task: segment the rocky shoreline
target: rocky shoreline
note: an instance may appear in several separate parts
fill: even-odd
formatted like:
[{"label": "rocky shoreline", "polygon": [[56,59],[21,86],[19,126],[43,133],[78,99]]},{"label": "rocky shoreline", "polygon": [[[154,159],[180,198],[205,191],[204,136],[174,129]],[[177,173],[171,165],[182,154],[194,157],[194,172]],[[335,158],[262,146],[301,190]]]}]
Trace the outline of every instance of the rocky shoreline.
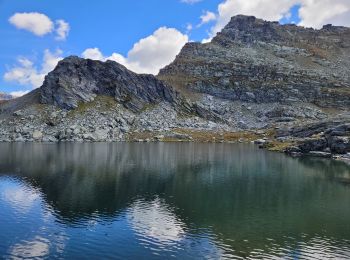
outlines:
[{"label": "rocky shoreline", "polygon": [[47,143],[70,142],[199,142],[222,143],[253,143],[264,149],[280,152],[284,152],[292,156],[309,156],[338,159],[350,162],[350,125],[345,119],[319,122],[296,127],[272,123],[269,128],[253,129],[244,129],[228,125],[215,123],[196,116],[178,116],[177,112],[168,104],[162,104],[153,108],[149,108],[139,114],[135,114],[122,106],[109,97],[99,97],[94,102],[82,105],[78,109],[69,111],[52,106],[37,104],[29,109],[15,111],[11,116],[0,120],[1,125],[0,132],[0,142],[42,142]]}]

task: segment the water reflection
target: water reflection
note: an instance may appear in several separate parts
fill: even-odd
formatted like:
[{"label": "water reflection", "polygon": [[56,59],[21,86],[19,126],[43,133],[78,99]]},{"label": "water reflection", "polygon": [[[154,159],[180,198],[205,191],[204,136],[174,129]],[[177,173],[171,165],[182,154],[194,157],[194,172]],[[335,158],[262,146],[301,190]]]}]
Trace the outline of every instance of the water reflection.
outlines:
[{"label": "water reflection", "polygon": [[0,224],[0,233],[8,232],[13,239],[8,241],[4,235],[0,235],[0,254],[21,257],[27,256],[78,257],[83,250],[93,256],[118,258],[139,257],[167,258],[172,256],[184,258],[192,257],[227,258],[247,257],[252,258],[313,258],[346,257],[350,257],[349,241],[350,237],[350,188],[347,184],[350,179],[350,168],[345,164],[328,160],[294,159],[283,155],[256,150],[255,146],[220,144],[5,144],[0,144],[0,176],[0,208],[6,221]]},{"label": "water reflection", "polygon": [[177,219],[175,214],[170,210],[166,204],[159,199],[155,199],[154,201],[149,202],[145,202],[141,200],[137,201],[131,205],[129,210],[126,215],[128,222],[130,223],[133,230],[142,237],[156,240],[164,244],[170,244],[173,242],[180,241],[184,235],[184,225],[181,221]]},{"label": "water reflection", "polygon": [[41,197],[39,192],[25,186],[20,185],[20,181],[16,180],[3,179],[0,183],[1,196],[3,201],[6,202],[12,207],[20,214],[27,213],[31,210],[35,202]]},{"label": "water reflection", "polygon": [[10,254],[11,256],[15,256],[19,258],[37,258],[41,257],[41,258],[49,255],[49,243],[50,243],[47,239],[38,236],[34,237],[32,241],[26,241],[22,243],[16,244],[10,249]]}]

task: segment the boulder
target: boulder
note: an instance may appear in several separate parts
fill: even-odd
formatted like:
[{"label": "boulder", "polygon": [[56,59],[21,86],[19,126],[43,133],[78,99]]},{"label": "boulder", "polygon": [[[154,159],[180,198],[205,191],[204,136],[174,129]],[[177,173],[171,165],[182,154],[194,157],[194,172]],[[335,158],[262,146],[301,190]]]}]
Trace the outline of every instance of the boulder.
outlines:
[{"label": "boulder", "polygon": [[341,154],[345,154],[349,152],[350,152],[350,137],[338,136],[334,136],[328,139],[328,144],[330,148],[333,153]]},{"label": "boulder", "polygon": [[303,141],[298,146],[302,153],[307,153],[311,151],[322,151],[327,148],[327,140],[324,138],[310,138]]},{"label": "boulder", "polygon": [[109,130],[101,129],[97,129],[92,135],[94,140],[97,141],[106,141],[108,138],[108,134]]},{"label": "boulder", "polygon": [[40,131],[37,130],[32,133],[32,137],[35,141],[39,141],[42,140],[43,136],[43,133]]},{"label": "boulder", "polygon": [[265,144],[266,142],[266,140],[262,139],[258,139],[254,141],[254,144],[261,145]]}]

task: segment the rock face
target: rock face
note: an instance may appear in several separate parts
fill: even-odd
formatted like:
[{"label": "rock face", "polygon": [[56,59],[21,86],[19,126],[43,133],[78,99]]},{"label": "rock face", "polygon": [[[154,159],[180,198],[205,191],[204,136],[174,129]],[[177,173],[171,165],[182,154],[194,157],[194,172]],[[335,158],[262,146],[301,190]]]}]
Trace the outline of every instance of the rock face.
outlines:
[{"label": "rock face", "polygon": [[319,154],[319,152],[337,154],[345,154],[350,153],[350,123],[347,123],[334,121],[332,122],[326,122],[308,125],[300,127],[289,129],[288,135],[285,130],[278,133],[279,137],[282,135],[287,135],[291,138],[296,138],[297,141],[295,146],[293,146],[287,149],[287,153],[314,154]]},{"label": "rock face", "polygon": [[45,104],[53,104],[66,109],[72,109],[77,108],[80,102],[92,102],[97,95],[113,96],[117,101],[132,111],[141,111],[145,106],[158,103],[162,101],[174,102],[178,94],[170,87],[161,82],[151,75],[139,75],[130,71],[123,66],[115,62],[111,61],[104,62],[91,60],[86,60],[75,56],[71,56],[59,62],[56,68],[46,76],[43,86],[41,88],[41,101]]},{"label": "rock face", "polygon": [[269,22],[247,16],[235,16],[223,30],[209,43],[204,44],[196,43],[188,43],[177,57],[174,62],[160,71],[159,77],[180,90],[204,93],[225,99],[256,103],[270,103],[274,102],[283,103],[311,103],[321,107],[342,107],[349,108],[350,104],[350,28],[332,26],[328,25],[319,30],[291,25],[281,25],[277,22]]}]

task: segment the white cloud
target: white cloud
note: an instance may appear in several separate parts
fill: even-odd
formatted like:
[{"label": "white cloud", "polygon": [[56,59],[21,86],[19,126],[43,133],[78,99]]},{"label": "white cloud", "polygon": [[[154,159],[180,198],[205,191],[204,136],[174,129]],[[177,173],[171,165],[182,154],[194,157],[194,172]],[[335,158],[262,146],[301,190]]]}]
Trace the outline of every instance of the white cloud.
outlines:
[{"label": "white cloud", "polygon": [[299,11],[299,15],[301,19],[300,25],[311,27],[319,28],[326,24],[332,24],[337,25],[350,26],[350,0],[317,0],[319,1],[311,0],[303,0],[302,6]]},{"label": "white cloud", "polygon": [[49,17],[43,14],[35,12],[30,12],[32,13],[16,13],[12,16],[9,18],[9,22],[17,28],[19,29],[23,29],[33,33],[38,36],[42,36],[49,33],[53,31],[54,25],[52,21],[51,21]]},{"label": "white cloud", "polygon": [[17,28],[29,31],[38,36],[43,36],[50,33],[54,31],[57,33],[55,40],[65,40],[68,35],[70,28],[70,24],[65,21],[61,19],[56,20],[55,25],[49,17],[44,14],[35,12],[29,13],[16,13],[9,18],[9,22]]},{"label": "white cloud", "polygon": [[112,60],[122,64],[132,71],[139,73],[144,73],[157,74],[160,68],[162,68],[172,62],[181,49],[188,40],[188,36],[173,28],[161,27],[151,35],[134,44],[133,48],[128,53],[127,57],[117,53],[114,53],[108,57],[104,56],[98,48],[94,48],[86,49],[82,54],[83,57],[97,60]]},{"label": "white cloud", "polygon": [[194,4],[203,1],[201,0],[181,0],[182,3],[190,4]]},{"label": "white cloud", "polygon": [[13,245],[10,250],[10,254],[16,258],[44,258],[48,256],[50,252],[50,241],[47,239],[39,236],[35,236],[32,240],[28,241],[24,241]]},{"label": "white cloud", "polygon": [[184,234],[184,225],[169,208],[164,202],[159,199],[155,199],[154,201],[147,203],[147,208],[144,201],[136,201],[130,208],[127,214],[126,218],[134,232],[148,238],[156,240],[161,242],[164,244],[170,244],[174,242],[182,241]]},{"label": "white cloud", "polygon": [[11,96],[15,98],[20,97],[30,92],[28,91],[30,90],[25,90],[27,91],[14,91],[9,93]]},{"label": "white cloud", "polygon": [[90,48],[86,49],[82,54],[82,57],[89,59],[96,60],[106,60],[106,59],[98,48]]},{"label": "white cloud", "polygon": [[247,15],[251,15],[268,20],[273,21],[277,21],[283,18],[286,13],[287,15],[290,9],[296,4],[296,0],[280,0],[282,1],[268,0],[250,1],[242,0],[226,0],[218,5],[218,17],[216,25],[212,29],[211,36],[214,36],[218,32],[230,21],[231,17],[240,14]]},{"label": "white cloud", "polygon": [[56,31],[57,36],[56,37],[57,40],[65,40],[67,37],[70,30],[70,24],[65,21],[61,19],[62,20],[57,20],[56,23],[57,26]]},{"label": "white cloud", "polygon": [[1,188],[1,193],[0,195],[2,200],[9,204],[9,205],[19,213],[26,213],[33,208],[34,204],[39,200],[40,196],[35,190],[29,189],[24,189],[20,186],[14,185],[10,185],[7,187],[1,187],[5,185],[0,185]]},{"label": "white cloud", "polygon": [[299,16],[301,20],[300,25],[317,28],[321,27],[325,24],[331,23],[335,25],[339,25],[350,26],[350,0],[282,0],[278,1],[274,0],[259,0],[255,1],[239,0],[225,0],[218,6],[216,24],[211,29],[208,39],[202,41],[208,41],[230,21],[231,17],[239,14],[256,16],[256,17],[271,21],[279,21],[284,17],[288,18],[291,14],[290,13],[291,8],[296,5],[300,5]]},{"label": "white cloud", "polygon": [[43,83],[44,79],[48,72],[52,71],[60,60],[63,59],[60,55],[63,53],[60,49],[53,53],[46,49],[44,52],[42,64],[40,69],[34,66],[34,63],[30,60],[26,58],[18,58],[18,65],[8,70],[4,75],[4,81],[10,81],[15,82],[21,85],[30,85],[34,88],[40,87]]},{"label": "white cloud", "polygon": [[216,20],[216,14],[212,12],[208,11],[207,11],[202,15],[200,16],[201,22],[199,25],[200,26],[202,25],[210,22]]},{"label": "white cloud", "polygon": [[193,29],[193,25],[190,23],[189,22],[186,26],[186,33],[188,33],[192,31]]}]

